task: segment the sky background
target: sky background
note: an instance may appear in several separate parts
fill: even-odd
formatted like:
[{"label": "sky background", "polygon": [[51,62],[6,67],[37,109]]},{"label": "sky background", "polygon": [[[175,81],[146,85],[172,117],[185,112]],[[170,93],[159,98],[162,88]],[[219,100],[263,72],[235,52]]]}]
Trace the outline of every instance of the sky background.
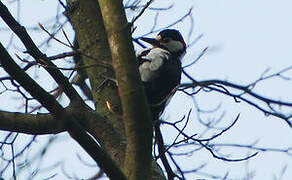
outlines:
[{"label": "sky background", "polygon": [[[189,37],[190,23],[189,17],[173,27],[180,30],[186,40],[193,40],[201,34],[205,34],[195,45],[188,49],[182,64],[187,64],[196,58],[205,47],[209,47],[207,53],[194,65],[186,70],[197,80],[214,79],[226,80],[244,85],[259,78],[266,69],[270,68],[269,74],[277,71],[292,66],[292,21],[291,0],[216,0],[186,0],[182,1],[162,0],[153,2],[152,7],[165,7],[173,3],[173,9],[161,12],[158,17],[158,23],[157,28],[163,27],[182,17],[192,7],[192,15],[194,22],[193,32]],[[217,118],[220,114],[225,113],[220,126],[225,126],[231,123],[240,112],[240,118],[237,124],[228,132],[217,140],[218,143],[227,143],[250,144],[258,141],[257,146],[275,148],[286,148],[292,146],[292,132],[286,123],[279,119],[268,117],[255,109],[247,106],[243,103],[235,104],[232,98],[211,93],[202,93],[194,97],[202,109],[214,109],[219,103],[221,107],[217,113],[204,115],[205,119]],[[219,160],[213,159],[209,153],[203,150],[180,160],[181,164],[188,170],[207,162],[207,166],[201,171],[223,177],[228,170],[231,178],[239,179],[249,172],[254,172],[255,180],[272,179],[279,176],[283,167],[288,166],[283,180],[289,180],[292,176],[292,164],[291,157],[280,153],[260,153],[247,163],[230,163]],[[80,165],[79,161],[76,155],[77,153],[91,164],[94,164],[79,146],[73,141],[69,139],[67,133],[62,133],[49,149],[48,153],[44,158],[45,165],[36,163],[31,166],[47,167],[57,161],[64,161],[62,166],[68,174],[75,174],[79,177],[87,177],[94,174],[95,170]],[[21,2],[20,15],[20,22],[27,27],[35,26],[39,22],[49,26],[46,22],[56,16],[56,12],[60,12],[56,7],[56,1],[46,0],[41,1],[28,0]],[[275,78],[256,85],[255,91],[265,96],[292,102],[292,82]],[[163,117],[168,121],[174,121],[179,119],[193,107],[192,99],[182,94],[177,93],[167,108]],[[155,17],[156,11],[147,10],[143,16],[136,23],[137,28],[133,37],[141,36],[151,29]],[[11,110],[19,108],[21,104],[11,100],[10,94],[0,96],[1,102],[0,109]],[[205,129],[197,120],[197,114],[193,109],[190,125],[185,131],[192,133],[202,133]],[[30,70],[30,72],[42,86],[52,89],[51,81],[45,73],[36,73],[39,69]],[[48,136],[41,136],[26,156],[33,156],[46,142]],[[249,151],[243,151],[239,149],[222,148],[222,153],[229,154],[234,158],[244,156]],[[68,50],[59,44],[51,43],[51,47],[45,52],[49,55],[53,55]],[[29,31],[36,43],[42,43],[47,37],[45,33],[37,31]],[[18,38],[13,38],[13,44],[10,48],[10,54],[19,53],[24,49],[19,43]],[[162,128],[166,138],[166,142],[170,143],[176,133],[170,128],[164,125]],[[36,179],[41,179],[57,173],[56,179],[63,179],[61,169],[40,174]],[[0,31],[0,42],[6,45],[10,42],[10,32]],[[9,4],[9,10],[17,17],[17,3]],[[71,27],[67,25],[63,28],[69,36],[73,39]],[[196,174],[188,176],[188,179],[199,179],[205,177],[200,175]],[[29,137],[23,136],[18,138],[20,150],[22,140]],[[129,20],[136,14],[127,10]],[[292,72],[288,72],[285,76],[292,77]],[[0,20],[0,28],[6,27]],[[58,37],[64,40],[63,36],[59,33]],[[208,133],[205,137],[212,135],[213,131]],[[62,103],[66,105],[66,97]],[[64,23],[65,18],[59,20]],[[154,37],[155,33],[147,37]]]}]

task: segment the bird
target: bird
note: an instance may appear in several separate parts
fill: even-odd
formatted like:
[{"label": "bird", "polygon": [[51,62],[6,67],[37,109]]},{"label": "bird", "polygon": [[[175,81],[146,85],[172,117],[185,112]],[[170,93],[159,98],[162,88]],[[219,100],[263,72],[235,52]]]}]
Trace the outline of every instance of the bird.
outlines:
[{"label": "bird", "polygon": [[136,55],[138,62],[138,67],[142,83],[143,83],[148,103],[150,107],[151,114],[154,121],[158,120],[158,119],[172,95],[173,90],[180,84],[181,76],[181,60],[186,52],[186,44],[181,34],[178,30],[172,29],[165,29],[157,34],[156,38],[149,38],[143,37],[139,39],[153,46],[142,50],[136,53]]}]

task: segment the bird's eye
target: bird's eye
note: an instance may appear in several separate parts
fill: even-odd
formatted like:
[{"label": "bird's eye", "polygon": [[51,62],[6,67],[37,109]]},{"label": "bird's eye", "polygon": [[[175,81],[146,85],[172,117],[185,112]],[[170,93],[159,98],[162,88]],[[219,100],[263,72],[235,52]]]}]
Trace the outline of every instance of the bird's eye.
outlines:
[{"label": "bird's eye", "polygon": [[163,42],[166,43],[168,43],[170,40],[170,38],[163,38]]}]

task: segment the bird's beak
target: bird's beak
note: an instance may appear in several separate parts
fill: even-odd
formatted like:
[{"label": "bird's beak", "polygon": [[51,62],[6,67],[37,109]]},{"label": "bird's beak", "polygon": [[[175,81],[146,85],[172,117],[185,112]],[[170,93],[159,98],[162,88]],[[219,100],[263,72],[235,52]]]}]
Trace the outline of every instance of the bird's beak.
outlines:
[{"label": "bird's beak", "polygon": [[153,38],[146,38],[142,37],[144,38],[140,38],[141,40],[146,42],[152,45],[153,46],[158,46],[160,43],[157,39]]}]

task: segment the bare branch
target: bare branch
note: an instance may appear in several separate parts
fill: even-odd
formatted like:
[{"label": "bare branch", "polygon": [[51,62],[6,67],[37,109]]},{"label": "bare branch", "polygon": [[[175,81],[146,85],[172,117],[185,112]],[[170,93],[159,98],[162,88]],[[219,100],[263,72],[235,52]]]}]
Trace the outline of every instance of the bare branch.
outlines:
[{"label": "bare branch", "polygon": [[0,129],[9,131],[18,132],[37,135],[42,134],[53,134],[65,131],[65,128],[61,121],[59,121],[49,114],[27,114],[15,113],[0,111]]},{"label": "bare branch", "polygon": [[191,63],[187,65],[186,65],[183,67],[181,68],[186,68],[191,66],[197,62],[206,52],[208,48],[207,46],[206,48],[204,48],[198,57]]},{"label": "bare branch", "polygon": [[166,150],[165,151],[164,143],[161,131],[160,130],[159,123],[158,121],[155,125],[155,137],[158,148],[159,156],[162,162],[167,173],[168,179],[172,179],[177,176],[173,171],[167,159],[165,154]]},{"label": "bare branch", "polygon": [[154,0],[150,0],[150,2],[149,0],[140,12],[132,21],[130,24],[133,25],[135,22],[136,21],[142,16],[145,11],[151,4]]},{"label": "bare branch", "polygon": [[[265,97],[252,91],[250,87],[250,85],[246,86],[244,86],[233,83],[227,81],[219,80],[212,80],[198,81],[196,80],[188,74],[186,73],[184,69],[182,69],[183,74],[193,82],[191,83],[182,84],[181,87],[186,88],[190,88],[201,87],[205,89],[216,91],[232,97],[234,98],[236,102],[240,102],[236,99],[239,99],[255,107],[265,113],[265,114],[272,115],[279,118],[283,119],[290,127],[292,127],[292,123],[290,119],[292,115],[285,115],[279,112],[275,111],[275,110],[272,106],[273,104],[279,106],[281,106],[292,107],[292,102],[287,102],[273,99]],[[267,110],[256,103],[242,96],[244,95],[248,95],[257,100],[266,104],[270,109],[271,110]],[[282,70],[278,73],[273,74],[267,77],[261,78],[258,82],[265,79],[277,76],[280,74],[288,71],[291,70],[291,67]],[[232,93],[226,88],[230,88],[234,89],[242,91],[240,92],[242,93],[236,94]],[[256,84],[252,84],[253,87]]]},{"label": "bare branch", "polygon": [[53,96],[48,93],[41,87],[20,68],[19,67],[13,60],[6,51],[0,42],[0,55],[1,63],[4,68],[12,78],[16,80],[22,87],[34,97],[48,110],[55,115],[59,114],[63,111],[63,107],[59,104]]},{"label": "bare branch", "polygon": [[[20,39],[25,46],[27,50],[28,53],[37,61],[41,63],[44,63],[51,66],[55,66],[51,61],[47,59],[46,55],[41,52],[37,47],[28,34],[24,27],[19,24],[13,17],[10,13],[5,5],[1,2],[0,3],[0,15],[5,22],[11,29]],[[46,69],[51,75],[58,84],[63,87],[65,93],[72,101],[73,102],[77,101],[77,103],[82,104],[84,104],[83,100],[69,82],[68,80],[59,70],[51,68],[46,68]]]}]

